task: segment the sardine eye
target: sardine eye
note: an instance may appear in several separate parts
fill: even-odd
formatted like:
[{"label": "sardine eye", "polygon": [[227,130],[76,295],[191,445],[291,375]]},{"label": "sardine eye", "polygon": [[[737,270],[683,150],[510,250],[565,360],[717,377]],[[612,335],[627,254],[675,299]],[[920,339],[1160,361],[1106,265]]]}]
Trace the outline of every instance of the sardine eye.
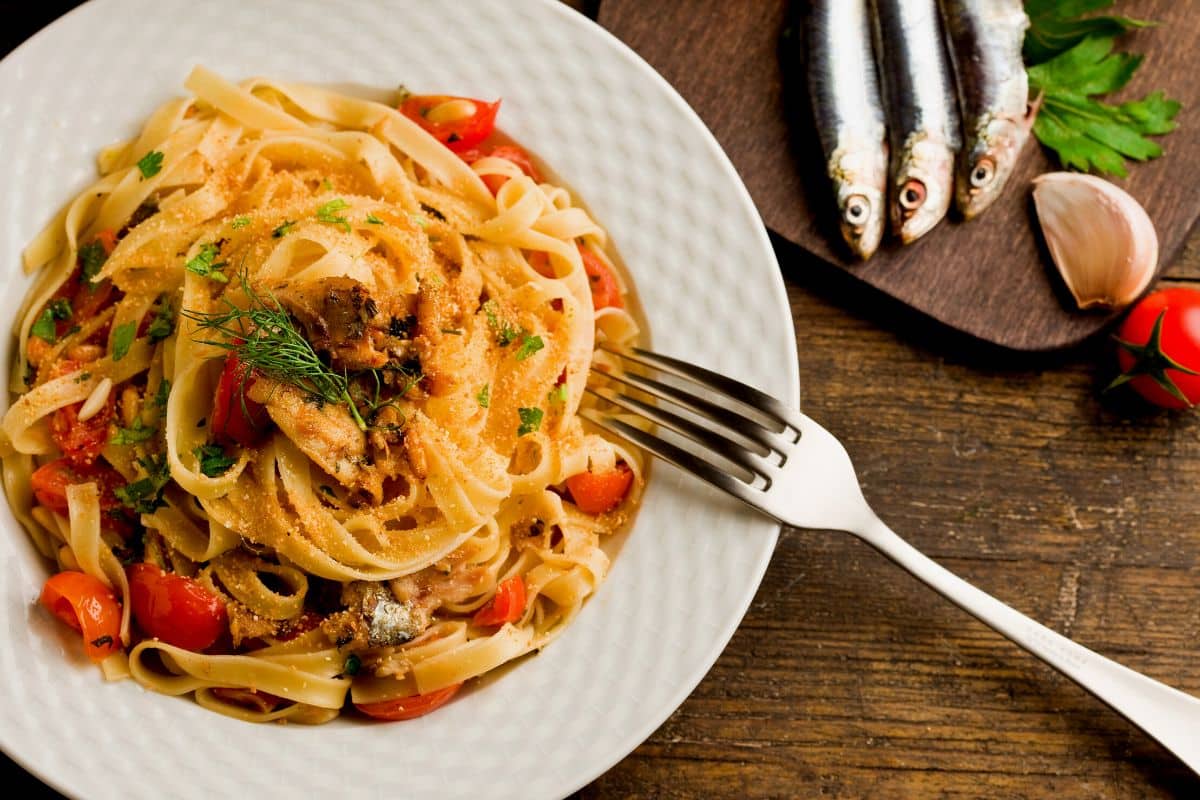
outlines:
[{"label": "sardine eye", "polygon": [[909,179],[903,186],[899,193],[899,203],[901,207],[909,211],[914,211],[920,207],[925,201],[927,194],[926,187],[920,180],[914,179]]},{"label": "sardine eye", "polygon": [[851,225],[858,226],[863,225],[868,219],[870,212],[870,202],[864,197],[860,195],[853,195],[847,199],[843,212],[843,218],[845,222]]},{"label": "sardine eye", "polygon": [[978,188],[982,188],[988,185],[995,177],[995,163],[990,157],[984,156],[977,161],[970,174],[970,182],[973,187]]}]

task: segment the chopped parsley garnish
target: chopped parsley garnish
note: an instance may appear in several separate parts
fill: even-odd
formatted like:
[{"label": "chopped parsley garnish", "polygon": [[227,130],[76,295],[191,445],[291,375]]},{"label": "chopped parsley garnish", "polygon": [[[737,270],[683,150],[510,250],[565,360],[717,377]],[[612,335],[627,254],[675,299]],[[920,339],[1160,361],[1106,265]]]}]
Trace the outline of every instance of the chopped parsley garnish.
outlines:
[{"label": "chopped parsley garnish", "polygon": [[155,312],[146,332],[151,343],[155,343],[169,337],[174,332],[174,311],[169,301],[164,301]]},{"label": "chopped parsley garnish", "polygon": [[496,341],[499,346],[506,347],[518,338],[522,332],[500,319],[496,303],[490,299],[482,307],[486,316],[489,326],[496,335]]},{"label": "chopped parsley garnish", "polygon": [[445,328],[441,328],[440,331],[444,334],[459,336],[463,336],[463,332],[461,329]]},{"label": "chopped parsley garnish", "polygon": [[75,380],[76,383],[81,383],[91,379],[92,375],[92,372],[82,372]]},{"label": "chopped parsley garnish", "polygon": [[540,336],[525,334],[515,357],[517,361],[522,361],[530,357],[544,347],[544,343]]},{"label": "chopped parsley garnish", "polygon": [[199,462],[200,471],[207,477],[214,478],[224,474],[238,459],[225,453],[224,447],[214,444],[206,444],[196,447],[193,451]]},{"label": "chopped parsley garnish", "polygon": [[540,408],[535,408],[519,407],[518,412],[520,423],[517,433],[519,437],[529,434],[539,429],[543,419],[544,413]]},{"label": "chopped parsley garnish", "polygon": [[251,219],[247,216],[239,216],[232,221],[231,226],[232,229],[237,230],[249,226],[251,223]]},{"label": "chopped parsley garnish", "polygon": [[166,504],[162,497],[164,488],[170,480],[169,468],[164,456],[138,458],[137,464],[146,472],[146,476],[114,490],[115,497],[128,508],[139,514],[149,514]]},{"label": "chopped parsley garnish", "polygon": [[550,402],[566,403],[568,396],[568,390],[567,385],[564,383],[557,386],[549,392],[548,397]]},{"label": "chopped parsley garnish", "polygon": [[50,301],[39,317],[31,328],[31,334],[51,343],[55,342],[57,338],[56,320],[69,320],[73,314],[70,302],[64,298],[57,298]]},{"label": "chopped parsley garnish", "polygon": [[107,253],[103,245],[98,240],[80,247],[78,253],[81,266],[81,272],[84,280],[91,284],[107,260]]},{"label": "chopped parsley garnish", "polygon": [[334,187],[331,181],[327,177],[322,179],[321,186],[322,189],[328,191],[332,191]]},{"label": "chopped parsley garnish", "polygon": [[136,322],[131,321],[116,327],[113,332],[113,349],[112,358],[114,362],[121,360],[128,352],[136,336]]},{"label": "chopped parsley garnish", "polygon": [[297,224],[295,221],[287,220],[272,231],[273,238],[281,238],[285,235],[290,232],[293,227]]},{"label": "chopped parsley garnish", "polygon": [[343,675],[353,676],[358,673],[361,667],[361,660],[356,654],[350,654],[346,659],[344,664],[343,671]]},{"label": "chopped parsley garnish", "polygon": [[137,166],[143,178],[143,179],[153,177],[161,171],[164,155],[161,151],[151,150],[137,162]]},{"label": "chopped parsley garnish", "polygon": [[349,234],[351,228],[346,217],[337,215],[336,212],[340,211],[350,206],[343,198],[336,198],[319,207],[316,212],[317,220],[323,223],[336,225]]},{"label": "chopped parsley garnish", "polygon": [[149,440],[157,432],[157,428],[145,425],[140,417],[136,417],[131,427],[127,428],[117,427],[116,431],[110,440],[113,445],[131,445]]},{"label": "chopped parsley garnish", "polygon": [[167,405],[169,397],[171,385],[169,379],[163,378],[160,382],[156,391],[153,402],[156,407],[160,409],[165,409]]},{"label": "chopped parsley garnish", "polygon": [[200,252],[184,265],[187,270],[203,277],[207,277],[221,283],[228,283],[229,277],[219,271],[226,266],[228,262],[220,262],[214,263],[219,253],[219,246],[213,242],[202,245]]},{"label": "chopped parsley garnish", "polygon": [[373,214],[369,212],[366,217],[366,222],[370,224],[379,225],[384,224],[384,221]]},{"label": "chopped parsley garnish", "polygon": [[477,403],[480,407],[485,409],[489,408],[490,398],[490,384],[485,384],[483,386],[476,396]]}]

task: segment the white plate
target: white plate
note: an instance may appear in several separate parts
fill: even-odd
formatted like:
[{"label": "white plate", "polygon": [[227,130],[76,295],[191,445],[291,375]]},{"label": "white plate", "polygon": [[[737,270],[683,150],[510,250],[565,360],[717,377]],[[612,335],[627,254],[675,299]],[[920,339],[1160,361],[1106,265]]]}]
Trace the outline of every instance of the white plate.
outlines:
[{"label": "white plate", "polygon": [[[419,91],[504,98],[500,126],[544,158],[582,197],[617,244],[644,302],[655,348],[744,380],[795,404],[799,395],[793,328],[782,281],[767,236],[749,196],[713,137],[680,97],[635,54],[587,19],[551,0],[412,2],[98,0],[69,13],[0,62],[0,268],[10,283],[0,301],[0,319],[11,320],[27,282],[19,270],[21,249],[57,208],[94,178],[97,149],[134,133],[152,108],[177,93],[191,66],[201,62],[234,79],[259,74],[292,80],[390,88],[401,82]],[[633,530],[597,595],[558,642],[430,716],[402,724],[367,724],[344,718],[324,727],[249,725],[206,711],[190,701],[147,693],[131,681],[106,685],[69,635],[34,605],[47,571],[7,510],[0,521],[0,747],[17,761],[66,794],[91,797],[337,796],[559,798],[589,782],[633,750],[684,700],[718,656],[748,607],[775,544],[778,528],[684,475],[659,465]],[[5,365],[13,343],[2,343]]]}]

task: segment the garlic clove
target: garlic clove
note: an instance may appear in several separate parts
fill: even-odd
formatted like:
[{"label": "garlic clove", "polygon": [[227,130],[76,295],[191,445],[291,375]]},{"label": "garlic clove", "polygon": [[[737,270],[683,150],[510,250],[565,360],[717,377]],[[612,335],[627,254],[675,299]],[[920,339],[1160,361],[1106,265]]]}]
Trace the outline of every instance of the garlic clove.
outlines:
[{"label": "garlic clove", "polygon": [[1052,172],[1034,178],[1033,198],[1041,228],[1053,260],[1080,309],[1099,307],[1117,309],[1127,306],[1143,292],[1155,275],[1158,256],[1158,238],[1152,222],[1143,207],[1125,191],[1109,182],[1091,175],[1071,172]]}]

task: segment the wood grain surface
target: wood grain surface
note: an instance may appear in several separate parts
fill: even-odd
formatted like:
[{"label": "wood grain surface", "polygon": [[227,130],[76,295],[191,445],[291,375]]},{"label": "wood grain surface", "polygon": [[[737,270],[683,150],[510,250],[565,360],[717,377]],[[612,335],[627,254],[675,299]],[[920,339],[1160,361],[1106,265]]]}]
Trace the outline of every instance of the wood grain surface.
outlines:
[{"label": "wood grain surface", "polygon": [[[1200,416],[1154,413],[1126,394],[1100,395],[1112,373],[1110,345],[1097,339],[1065,354],[1013,354],[957,335],[778,236],[775,241],[794,316],[806,412],[841,438],[854,458],[868,498],[883,518],[921,549],[967,579],[1093,649],[1196,695],[1200,689]],[[635,752],[575,797],[579,800],[722,798],[1053,798],[1072,800],[1200,797],[1200,782],[1157,746],[1091,697],[952,606],[845,534],[785,530],[769,570],[746,618],[710,674],[676,713]],[[1200,285],[1200,235],[1167,270],[1170,280]],[[53,794],[9,761],[0,772],[15,797]],[[378,795],[404,797],[403,787],[379,787]],[[14,19],[16,4],[0,3],[6,19]],[[671,42],[680,31],[663,28],[659,36]],[[727,13],[759,4],[734,2]]]},{"label": "wood grain surface", "polygon": [[[1028,189],[1031,177],[1055,168],[1037,143],[1032,141],[1004,194],[986,214],[971,223],[949,220],[908,248],[890,241],[866,264],[854,261],[839,238],[831,191],[811,120],[805,81],[802,37],[785,0],[688,0],[649,4],[635,0],[602,0],[599,21],[649,61],[688,100],[717,136],[745,180],[768,226],[811,253],[954,328],[1017,350],[1047,350],[1076,344],[1105,326],[1113,315],[1077,312],[1040,245]],[[1184,103],[1179,130],[1161,140],[1170,157],[1133,168],[1123,187],[1145,205],[1159,232],[1163,265],[1174,261],[1200,213],[1200,181],[1194,171],[1200,160],[1200,83],[1194,54],[1200,42],[1195,3],[1172,0],[1120,0],[1119,12],[1163,23],[1123,39],[1123,47],[1149,55],[1128,89],[1130,97],[1161,88]]]}]

